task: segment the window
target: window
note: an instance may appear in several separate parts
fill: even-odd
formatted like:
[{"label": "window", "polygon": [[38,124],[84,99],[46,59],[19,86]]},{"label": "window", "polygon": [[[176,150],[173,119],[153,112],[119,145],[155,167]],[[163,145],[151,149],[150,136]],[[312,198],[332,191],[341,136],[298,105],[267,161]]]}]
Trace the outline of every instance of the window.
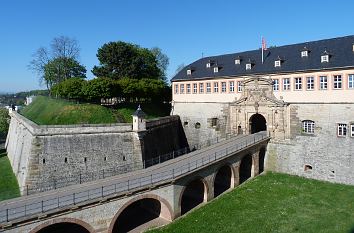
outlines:
[{"label": "window", "polygon": [[234,81],[230,81],[229,84],[229,90],[230,92],[234,92]]},{"label": "window", "polygon": [[218,82],[214,82],[214,92],[217,93],[218,91]]},{"label": "window", "polygon": [[209,83],[206,83],[206,91],[207,93],[211,93],[211,83],[207,82]]},{"label": "window", "polygon": [[274,91],[278,91],[279,89],[279,80],[278,79],[274,79],[273,82],[273,89]]},{"label": "window", "polygon": [[175,94],[178,94],[178,84],[175,84]]},{"label": "window", "polygon": [[309,120],[306,120],[302,121],[302,129],[303,133],[312,134],[314,134],[314,128],[315,124],[314,121]]},{"label": "window", "polygon": [[283,81],[283,90],[290,90],[290,78],[284,78]]},{"label": "window", "polygon": [[280,67],[281,66],[281,62],[282,61],[279,60],[275,61],[274,66],[275,67]]},{"label": "window", "polygon": [[195,122],[195,128],[198,129],[202,126],[201,125],[198,121],[196,124]]},{"label": "window", "polygon": [[344,137],[346,136],[347,130],[347,124],[339,123],[337,126],[337,136]]},{"label": "window", "polygon": [[326,90],[328,85],[327,76],[320,76],[320,90]]},{"label": "window", "polygon": [[199,93],[204,93],[204,85],[205,84],[201,83],[199,85]]},{"label": "window", "polygon": [[235,59],[235,64],[240,64],[240,59]]},{"label": "window", "polygon": [[313,90],[314,88],[314,77],[307,77],[307,90]]},{"label": "window", "polygon": [[223,93],[227,92],[226,91],[226,82],[222,82],[221,85],[222,88],[221,91]]},{"label": "window", "polygon": [[238,81],[237,84],[238,92],[242,92],[242,86],[241,81]]},{"label": "window", "polygon": [[192,70],[191,69],[187,69],[187,75],[191,75],[192,74]]},{"label": "window", "polygon": [[180,93],[183,94],[184,94],[184,84],[181,84],[180,87]]},{"label": "window", "polygon": [[249,63],[247,64],[246,65],[246,70],[251,70],[252,66],[253,65]]},{"label": "window", "polygon": [[342,87],[342,79],[341,75],[334,75],[334,79],[333,88],[336,89],[341,89]]},{"label": "window", "polygon": [[295,90],[302,90],[302,78],[300,77],[296,78],[295,79]]},{"label": "window", "polygon": [[206,63],[206,68],[210,68],[211,66],[210,62]]},{"label": "window", "polygon": [[307,57],[308,55],[308,51],[302,51],[301,53],[301,57]]},{"label": "window", "polygon": [[218,122],[218,118],[212,118],[211,121],[211,125],[212,127],[216,127]]},{"label": "window", "polygon": [[353,137],[354,137],[354,124],[351,124],[350,126],[351,132],[350,136]]},{"label": "window", "polygon": [[193,85],[193,93],[196,94],[197,92],[197,84],[195,82]]},{"label": "window", "polygon": [[214,67],[214,73],[216,73],[220,70],[219,69],[218,67]]},{"label": "window", "polygon": [[187,89],[186,93],[189,94],[190,94],[191,90],[191,85],[190,84],[186,84],[186,89]]},{"label": "window", "polygon": [[329,55],[322,55],[321,58],[321,63],[328,62],[329,62]]},{"label": "window", "polygon": [[348,74],[348,88],[352,89],[353,87],[354,89],[354,74],[350,74],[349,76]]}]

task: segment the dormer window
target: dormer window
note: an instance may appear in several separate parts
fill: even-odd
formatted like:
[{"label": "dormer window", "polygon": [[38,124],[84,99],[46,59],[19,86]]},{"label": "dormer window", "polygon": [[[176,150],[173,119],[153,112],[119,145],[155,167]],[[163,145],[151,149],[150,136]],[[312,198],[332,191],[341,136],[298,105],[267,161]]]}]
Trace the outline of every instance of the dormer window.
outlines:
[{"label": "dormer window", "polygon": [[252,64],[251,63],[247,63],[246,66],[246,70],[251,70],[252,66]]},{"label": "dormer window", "polygon": [[354,42],[352,46],[352,50],[354,53]]},{"label": "dormer window", "polygon": [[280,67],[281,65],[281,61],[280,60],[276,60],[274,64],[274,67]]},{"label": "dormer window", "polygon": [[214,67],[214,73],[217,73],[219,71],[219,67]]},{"label": "dormer window", "polygon": [[187,69],[187,75],[191,75],[192,74],[192,70],[191,69]]},{"label": "dormer window", "polygon": [[321,58],[321,63],[328,62],[329,62],[329,55],[322,55]]},{"label": "dormer window", "polygon": [[206,64],[206,68],[210,68],[211,67],[211,63],[209,62],[207,63]]},{"label": "dormer window", "polygon": [[235,64],[237,65],[241,63],[241,57],[239,56],[238,55],[235,59]]},{"label": "dormer window", "polygon": [[301,57],[308,57],[308,51],[307,50],[305,51],[301,51]]}]

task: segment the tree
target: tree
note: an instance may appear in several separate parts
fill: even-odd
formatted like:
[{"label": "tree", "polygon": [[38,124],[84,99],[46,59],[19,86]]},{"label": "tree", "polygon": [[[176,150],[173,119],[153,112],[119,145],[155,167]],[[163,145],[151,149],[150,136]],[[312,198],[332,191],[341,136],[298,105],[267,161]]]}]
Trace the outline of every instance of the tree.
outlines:
[{"label": "tree", "polygon": [[52,94],[58,97],[66,98],[69,99],[82,100],[84,96],[83,91],[82,89],[86,82],[84,79],[80,78],[70,78],[53,86],[52,89]]},{"label": "tree", "polygon": [[44,67],[44,79],[49,87],[51,88],[54,84],[57,84],[70,78],[75,78],[73,77],[85,79],[86,77],[86,69],[85,67],[81,65],[74,59],[72,58],[60,57],[49,61]]},{"label": "tree", "polygon": [[[72,65],[72,62],[67,63],[62,61],[74,61],[78,63],[77,61],[79,57],[80,48],[79,47],[78,42],[74,39],[65,36],[61,36],[53,39],[50,46],[50,50],[44,47],[40,47],[33,55],[33,59],[30,61],[29,68],[30,69],[37,73],[39,77],[40,83],[44,83],[47,87],[48,90],[51,90],[52,85],[56,83],[52,81],[56,79],[54,77],[48,76],[49,72],[46,73],[46,68],[48,71],[48,66],[52,67],[56,64],[63,66],[68,66]],[[63,59],[61,62],[55,61],[57,59]],[[57,67],[58,70],[63,68]],[[66,70],[70,70],[67,67]],[[49,65],[49,63],[53,63]]]},{"label": "tree", "polygon": [[10,116],[9,118],[8,110],[4,108],[0,108],[0,138],[5,138],[7,134],[9,126]]},{"label": "tree", "polygon": [[149,50],[145,48],[142,48],[137,45],[120,41],[116,42],[110,42],[103,45],[100,49],[99,47],[97,55],[100,65],[93,68],[92,73],[98,77],[105,77],[115,79],[119,79],[127,77],[129,78],[136,79],[148,78],[153,79],[159,79],[161,75],[160,70],[158,66],[158,62],[154,54]]},{"label": "tree", "polygon": [[157,65],[160,71],[160,79],[166,82],[167,81],[167,77],[166,74],[167,68],[169,64],[169,59],[166,54],[162,53],[162,51],[160,48],[156,47],[155,47],[151,49],[151,52],[154,54],[157,61]]},{"label": "tree", "polygon": [[86,82],[82,87],[82,92],[87,101],[98,103],[100,102],[101,98],[108,98],[112,97],[112,93],[114,93],[114,83],[112,79],[106,78],[96,78]]}]

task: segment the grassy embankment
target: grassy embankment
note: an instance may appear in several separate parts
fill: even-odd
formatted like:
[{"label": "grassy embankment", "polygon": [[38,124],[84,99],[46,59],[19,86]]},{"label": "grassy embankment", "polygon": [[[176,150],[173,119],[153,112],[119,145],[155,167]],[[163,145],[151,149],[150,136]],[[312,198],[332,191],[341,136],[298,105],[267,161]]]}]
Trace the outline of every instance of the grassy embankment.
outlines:
[{"label": "grassy embankment", "polygon": [[9,161],[4,150],[0,150],[0,201],[13,198],[20,196],[20,194],[18,184],[15,176],[13,172]]},{"label": "grassy embankment", "polygon": [[[39,96],[28,106],[24,108],[21,112],[22,115],[34,122],[41,125],[52,125],[75,124],[104,124],[122,122],[132,122],[131,114],[136,110],[138,104],[122,104],[118,106],[118,109],[112,109],[104,107],[100,105],[84,103],[86,104],[79,104],[63,100],[52,99],[47,97]],[[153,118],[161,116],[165,116],[169,114],[169,110],[168,106],[157,105],[153,104],[142,104],[143,111],[148,115],[147,118]]]},{"label": "grassy embankment", "polygon": [[326,232],[331,233],[338,232],[354,232],[354,187],[350,186],[317,181],[283,174],[269,173],[252,180],[200,208],[195,210],[164,228],[151,231],[152,232],[184,232],[188,233],[197,232],[219,232],[240,232],[244,233],[251,232]]}]

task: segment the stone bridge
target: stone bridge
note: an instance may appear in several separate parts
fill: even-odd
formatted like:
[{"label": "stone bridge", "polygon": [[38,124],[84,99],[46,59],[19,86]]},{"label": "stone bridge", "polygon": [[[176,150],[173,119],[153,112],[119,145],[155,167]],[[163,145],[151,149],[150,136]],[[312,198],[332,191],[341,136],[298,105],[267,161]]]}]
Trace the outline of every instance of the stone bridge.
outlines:
[{"label": "stone bridge", "polygon": [[266,148],[270,138],[266,132],[259,132],[254,134],[235,137],[211,146],[145,169],[97,181],[22,197],[5,201],[0,203],[0,232],[19,233],[69,232],[84,233],[141,231],[149,227],[165,224],[175,219],[201,204],[209,201],[226,191],[235,187],[249,179],[263,172]]}]

